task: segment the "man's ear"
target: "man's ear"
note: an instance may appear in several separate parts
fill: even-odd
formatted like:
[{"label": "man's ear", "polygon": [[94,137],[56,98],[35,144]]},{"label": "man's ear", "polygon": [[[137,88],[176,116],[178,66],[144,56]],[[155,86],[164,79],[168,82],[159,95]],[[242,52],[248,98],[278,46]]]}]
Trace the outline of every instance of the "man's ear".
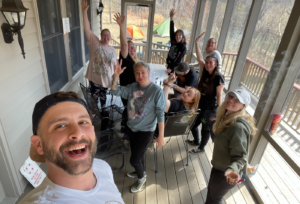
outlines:
[{"label": "man's ear", "polygon": [[38,154],[42,155],[44,154],[42,144],[42,140],[40,136],[36,135],[32,135],[30,139],[31,143],[35,148],[36,149]]}]

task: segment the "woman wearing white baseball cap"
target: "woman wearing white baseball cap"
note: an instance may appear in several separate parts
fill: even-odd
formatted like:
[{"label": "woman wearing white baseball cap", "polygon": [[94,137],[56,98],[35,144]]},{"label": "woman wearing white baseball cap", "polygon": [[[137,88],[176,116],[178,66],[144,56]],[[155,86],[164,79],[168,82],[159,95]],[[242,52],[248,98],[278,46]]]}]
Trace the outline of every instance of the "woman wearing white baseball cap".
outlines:
[{"label": "woman wearing white baseball cap", "polygon": [[222,203],[223,196],[232,188],[237,184],[241,182],[241,177],[242,173],[246,174],[247,172],[248,155],[251,135],[254,136],[256,132],[255,122],[253,117],[248,114],[244,109],[250,104],[251,100],[250,94],[246,90],[239,88],[234,91],[229,91],[224,102],[218,108],[216,121],[213,127],[213,130],[215,134],[214,141],[214,147],[212,159],[212,168],[208,188],[206,204],[215,203]]}]

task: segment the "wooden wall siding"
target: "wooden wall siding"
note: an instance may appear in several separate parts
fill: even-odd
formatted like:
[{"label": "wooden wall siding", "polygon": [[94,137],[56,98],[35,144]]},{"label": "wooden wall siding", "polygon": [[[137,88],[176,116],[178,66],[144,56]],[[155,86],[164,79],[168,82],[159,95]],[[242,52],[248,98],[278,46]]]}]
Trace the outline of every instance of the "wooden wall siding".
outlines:
[{"label": "wooden wall siding", "polygon": [[[21,31],[24,42],[24,47],[26,59],[21,55],[21,50],[16,36],[14,36],[14,41],[10,44],[5,44],[2,34],[0,34],[0,120],[3,130],[4,136],[0,138],[9,149],[10,151],[5,153],[10,155],[13,161],[13,167],[17,173],[17,175],[21,188],[24,189],[28,183],[23,176],[19,173],[19,169],[25,160],[29,156],[30,140],[32,132],[31,116],[35,103],[46,95],[48,89],[46,68],[43,59],[44,59],[42,43],[40,34],[39,22],[37,14],[36,0],[22,0],[25,7],[29,9],[27,15],[25,26]],[[63,89],[65,91],[73,91],[81,95],[81,91],[78,85],[80,83],[84,83],[83,77],[85,73],[86,66],[84,69],[74,76],[72,82],[67,84]],[[98,36],[100,36],[100,18],[96,14],[96,8],[99,4],[99,0],[93,0],[90,7],[92,14],[92,31]],[[6,22],[2,14],[0,16],[0,24]],[[2,0],[0,0],[0,8],[2,5]]]},{"label": "wooden wall siding", "polygon": [[[38,36],[35,12],[32,0],[23,0],[24,6],[29,9],[27,13],[27,17],[24,29],[21,31],[24,42],[24,47],[26,59],[25,60],[21,54],[21,50],[16,36],[14,36],[14,41],[10,44],[5,43],[2,36],[0,38],[0,111],[0,121],[2,124],[6,140],[10,150],[7,154],[11,154],[15,170],[22,189],[24,189],[27,184],[27,182],[23,176],[19,173],[19,169],[29,155],[30,141],[30,137],[32,134],[31,117],[34,105],[36,102],[47,94],[45,82],[45,77],[43,70],[41,59],[40,44]],[[5,21],[4,17],[0,14],[0,25]]]}]

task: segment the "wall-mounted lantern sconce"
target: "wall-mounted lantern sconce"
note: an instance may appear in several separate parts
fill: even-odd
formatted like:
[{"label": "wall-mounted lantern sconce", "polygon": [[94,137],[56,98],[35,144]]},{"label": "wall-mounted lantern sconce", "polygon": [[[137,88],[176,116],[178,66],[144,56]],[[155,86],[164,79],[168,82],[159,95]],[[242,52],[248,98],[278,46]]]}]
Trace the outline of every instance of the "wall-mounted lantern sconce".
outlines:
[{"label": "wall-mounted lantern sconce", "polygon": [[97,9],[97,15],[102,14],[103,10],[104,10],[104,6],[101,1],[100,1],[99,5]]},{"label": "wall-mounted lantern sconce", "polygon": [[8,23],[3,23],[1,27],[5,43],[11,43],[13,40],[13,35],[16,34],[18,35],[18,41],[21,48],[23,57],[25,58],[24,45],[23,40],[21,34],[21,29],[24,27],[26,18],[26,13],[28,9],[24,7],[22,1],[20,0],[3,0],[2,2],[2,6],[0,10]]}]

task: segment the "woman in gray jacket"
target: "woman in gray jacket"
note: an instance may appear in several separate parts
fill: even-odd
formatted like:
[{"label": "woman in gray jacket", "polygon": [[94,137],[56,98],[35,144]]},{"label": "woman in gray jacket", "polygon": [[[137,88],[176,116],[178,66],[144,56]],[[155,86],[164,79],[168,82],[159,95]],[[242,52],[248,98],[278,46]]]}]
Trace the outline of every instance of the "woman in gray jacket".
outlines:
[{"label": "woman in gray jacket", "polygon": [[208,204],[222,203],[223,196],[232,188],[237,184],[241,182],[242,173],[247,174],[247,163],[250,141],[250,137],[255,135],[256,131],[255,123],[253,117],[246,113],[245,108],[251,103],[251,98],[248,92],[243,89],[239,88],[234,91],[230,91],[228,92],[225,100],[218,109],[216,118],[216,122],[213,127],[213,131],[215,132],[213,154],[211,163],[213,167],[211,173],[208,188],[207,198],[205,203]]}]

